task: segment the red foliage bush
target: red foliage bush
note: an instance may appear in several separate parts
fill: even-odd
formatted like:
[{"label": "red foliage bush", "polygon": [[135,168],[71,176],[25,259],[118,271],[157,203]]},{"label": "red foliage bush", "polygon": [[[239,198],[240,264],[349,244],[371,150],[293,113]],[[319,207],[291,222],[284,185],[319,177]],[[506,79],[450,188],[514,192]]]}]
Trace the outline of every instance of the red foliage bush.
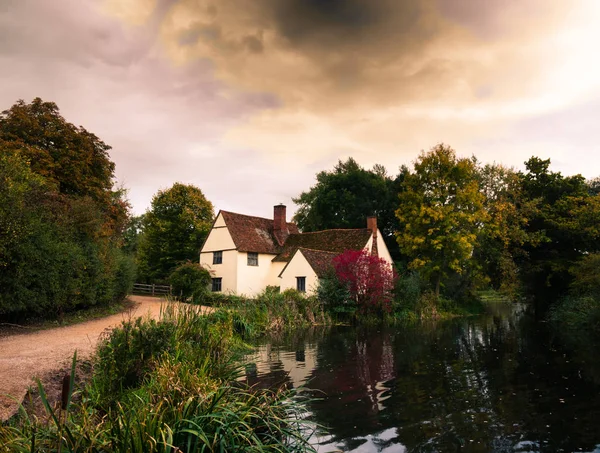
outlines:
[{"label": "red foliage bush", "polygon": [[364,250],[349,250],[335,257],[333,263],[337,278],[348,287],[349,292],[355,300],[360,311],[381,313],[390,311],[393,298],[393,290],[397,276],[391,264],[379,257],[371,255],[368,251]]}]

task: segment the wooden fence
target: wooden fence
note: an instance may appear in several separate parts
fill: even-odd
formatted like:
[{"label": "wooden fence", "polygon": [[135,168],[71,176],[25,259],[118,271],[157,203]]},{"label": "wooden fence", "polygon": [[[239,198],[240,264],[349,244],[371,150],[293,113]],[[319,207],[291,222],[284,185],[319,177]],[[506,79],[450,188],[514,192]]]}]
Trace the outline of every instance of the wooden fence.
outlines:
[{"label": "wooden fence", "polygon": [[172,288],[168,285],[160,285],[150,284],[134,283],[132,293],[135,294],[139,294],[155,296],[160,295],[171,295]]}]

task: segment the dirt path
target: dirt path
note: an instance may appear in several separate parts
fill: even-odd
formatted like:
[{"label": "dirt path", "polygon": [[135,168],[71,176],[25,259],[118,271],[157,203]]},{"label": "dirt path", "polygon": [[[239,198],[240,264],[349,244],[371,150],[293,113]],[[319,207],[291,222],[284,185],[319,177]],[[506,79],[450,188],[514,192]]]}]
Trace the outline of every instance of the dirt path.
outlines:
[{"label": "dirt path", "polygon": [[151,297],[137,296],[130,296],[131,300],[137,304],[134,308],[123,313],[74,325],[0,338],[0,420],[5,420],[15,412],[26,393],[28,387],[34,384],[33,378],[43,376],[53,371],[68,365],[72,359],[74,351],[77,350],[78,358],[88,358],[95,348],[101,333],[107,329],[118,325],[124,320],[148,315],[154,318],[158,318],[161,307],[166,301]]}]

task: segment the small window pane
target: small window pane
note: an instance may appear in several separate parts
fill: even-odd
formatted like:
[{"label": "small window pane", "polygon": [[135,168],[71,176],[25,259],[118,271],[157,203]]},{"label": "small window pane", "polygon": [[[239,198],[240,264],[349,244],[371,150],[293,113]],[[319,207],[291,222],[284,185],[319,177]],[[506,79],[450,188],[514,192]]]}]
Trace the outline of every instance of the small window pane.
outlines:
[{"label": "small window pane", "polygon": [[211,288],[213,292],[218,292],[222,291],[222,278],[213,278],[212,281],[212,288]]},{"label": "small window pane", "polygon": [[248,252],[247,259],[247,265],[250,266],[258,266],[258,253]]},{"label": "small window pane", "polygon": [[296,277],[297,281],[297,290],[301,292],[306,292],[306,277]]},{"label": "small window pane", "polygon": [[216,251],[214,252],[213,253],[213,264],[222,264],[223,251]]}]

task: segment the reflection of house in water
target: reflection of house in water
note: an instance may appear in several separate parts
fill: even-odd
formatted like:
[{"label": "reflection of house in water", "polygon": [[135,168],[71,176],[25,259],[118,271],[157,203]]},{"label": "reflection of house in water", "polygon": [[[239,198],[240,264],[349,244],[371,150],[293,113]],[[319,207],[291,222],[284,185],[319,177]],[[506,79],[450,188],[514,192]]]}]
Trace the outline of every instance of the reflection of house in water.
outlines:
[{"label": "reflection of house in water", "polygon": [[258,347],[256,352],[247,358],[245,362],[255,364],[255,367],[247,367],[245,378],[248,384],[263,387],[275,387],[284,384],[291,387],[296,388],[306,383],[317,364],[317,350],[316,346],[300,344],[294,352],[281,350],[269,344]]}]

